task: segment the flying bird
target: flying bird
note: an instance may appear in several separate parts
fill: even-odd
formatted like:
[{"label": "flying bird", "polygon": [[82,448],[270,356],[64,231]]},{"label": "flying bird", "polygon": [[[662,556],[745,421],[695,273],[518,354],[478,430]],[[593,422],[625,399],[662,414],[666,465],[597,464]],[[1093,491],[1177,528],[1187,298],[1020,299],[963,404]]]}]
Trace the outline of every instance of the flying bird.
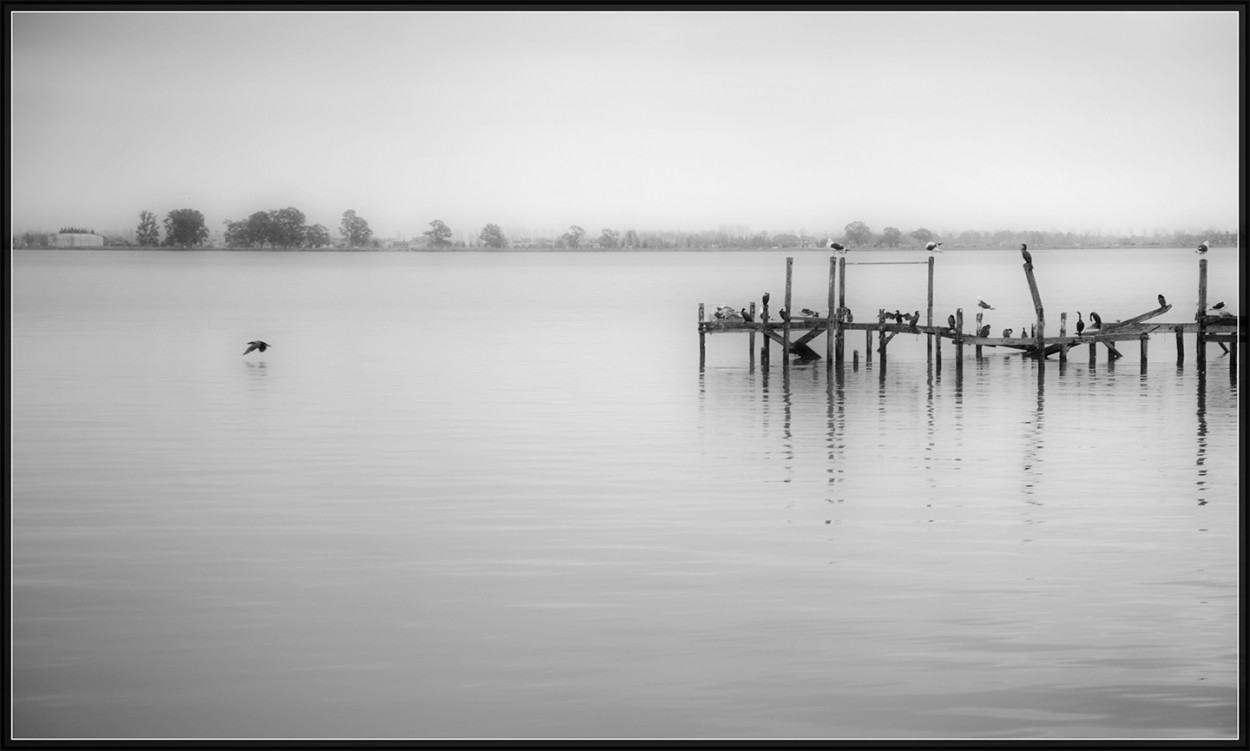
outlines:
[{"label": "flying bird", "polygon": [[995,308],[981,298],[977,297],[977,305],[983,309],[993,310],[997,308]]},{"label": "flying bird", "polygon": [[1167,307],[1167,304],[1164,295],[1160,294],[1157,297],[1160,307]]},{"label": "flying bird", "polygon": [[931,241],[925,246],[927,251],[932,252],[942,252],[939,247],[944,243],[940,242],[933,242]]},{"label": "flying bird", "polygon": [[272,346],[261,340],[256,340],[248,343],[248,347],[243,354],[245,355],[255,350],[259,350],[263,353],[268,347]]},{"label": "flying bird", "polygon": [[1085,327],[1085,324],[1081,316],[1081,312],[1077,311],[1078,315],[1078,320],[1076,324],[1076,329],[1078,336],[1082,335]]},{"label": "flying bird", "polygon": [[1091,329],[1097,329],[1101,328],[1102,323],[1101,318],[1096,312],[1092,311],[1090,313],[1092,324]]},{"label": "flying bird", "polygon": [[1031,266],[1032,264],[1032,257],[1027,248],[1027,244],[1022,243],[1021,249],[1021,253],[1024,259],[1025,263]]},{"label": "flying bird", "polygon": [[1209,249],[1209,240],[1204,242],[1199,245],[1196,251],[1200,254],[1205,254]]}]

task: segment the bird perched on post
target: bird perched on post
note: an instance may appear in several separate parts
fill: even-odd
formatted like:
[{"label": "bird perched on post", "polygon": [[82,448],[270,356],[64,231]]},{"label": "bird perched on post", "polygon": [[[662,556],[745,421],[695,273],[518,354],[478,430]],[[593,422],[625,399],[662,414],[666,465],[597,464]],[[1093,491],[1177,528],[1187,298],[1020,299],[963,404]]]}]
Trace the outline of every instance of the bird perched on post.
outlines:
[{"label": "bird perched on post", "polygon": [[1102,325],[1101,317],[1095,312],[1092,310],[1090,314],[1092,323],[1091,330],[1096,329],[1100,329]]},{"label": "bird perched on post", "polygon": [[1085,327],[1085,324],[1081,316],[1081,312],[1077,310],[1078,316],[1078,320],[1076,324],[1076,329],[1078,336],[1082,335]]},{"label": "bird perched on post", "polygon": [[783,321],[790,321],[790,314],[785,308],[781,308],[778,312]]},{"label": "bird perched on post", "polygon": [[754,322],[754,318],[748,311],[745,307],[741,309],[741,315],[744,321],[748,323]]},{"label": "bird perched on post", "polygon": [[1026,264],[1032,267],[1032,257],[1027,248],[1027,244],[1022,243],[1021,249],[1021,253]]},{"label": "bird perched on post", "polygon": [[995,308],[981,298],[977,297],[977,305],[983,309],[993,310],[997,308]]},{"label": "bird perched on post", "polygon": [[1211,306],[1211,310],[1224,310],[1224,302],[1218,302]]},{"label": "bird perched on post", "polygon": [[828,248],[833,250],[839,253],[845,252],[846,248],[842,245],[838,243],[833,241],[828,241]]},{"label": "bird perched on post", "polygon": [[853,323],[853,315],[851,309],[848,307],[844,307],[842,308],[844,315],[844,321],[847,323]]},{"label": "bird perched on post", "polygon": [[243,354],[245,355],[255,350],[259,350],[263,353],[267,348],[272,346],[261,340],[256,340],[248,343],[248,347]]},{"label": "bird perched on post", "polygon": [[811,317],[819,317],[819,312],[808,308],[802,308],[801,311],[804,316]]},{"label": "bird perched on post", "polygon": [[1003,338],[1011,338],[1011,334],[1013,333],[1013,329],[1007,328],[1009,329],[1004,329],[1003,334]]},{"label": "bird perched on post", "polygon": [[953,333],[956,328],[956,319],[953,314],[948,316],[948,322],[949,330]]},{"label": "bird perched on post", "polygon": [[944,243],[940,242],[935,242],[931,241],[925,245],[927,251],[932,252],[942,252],[939,247]]},{"label": "bird perched on post", "polygon": [[764,292],[762,296],[762,301],[764,305],[767,305],[770,299],[770,295],[768,292]]},{"label": "bird perched on post", "polygon": [[990,336],[991,330],[991,326],[988,324],[984,324],[978,332],[978,337],[986,338]]},{"label": "bird perched on post", "polygon": [[1167,304],[1164,295],[1160,294],[1157,297],[1160,307],[1167,307]]},{"label": "bird perched on post", "polygon": [[920,315],[919,311],[917,309],[912,315],[910,321],[910,325],[913,329],[917,328]]},{"label": "bird perched on post", "polygon": [[1209,240],[1200,244],[1196,250],[1197,253],[1201,254],[1205,254],[1209,249]]}]

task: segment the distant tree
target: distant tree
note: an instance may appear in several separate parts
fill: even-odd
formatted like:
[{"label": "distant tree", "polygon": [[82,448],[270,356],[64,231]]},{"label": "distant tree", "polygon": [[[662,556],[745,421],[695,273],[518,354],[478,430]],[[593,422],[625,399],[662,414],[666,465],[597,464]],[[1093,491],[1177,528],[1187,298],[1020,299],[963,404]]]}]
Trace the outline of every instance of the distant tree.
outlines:
[{"label": "distant tree", "polygon": [[567,247],[574,249],[579,249],[582,237],[587,233],[584,229],[576,225],[571,225],[568,232],[564,233],[561,237]]},{"label": "distant tree", "polygon": [[247,223],[246,221],[236,221],[228,220],[222,220],[226,227],[223,236],[226,247],[236,248],[239,247],[251,247],[252,245]]},{"label": "distant tree", "polygon": [[274,226],[273,212],[263,211],[257,211],[250,215],[246,221],[247,247],[263,247],[267,243],[275,245],[274,239],[276,235],[276,230]]},{"label": "distant tree", "polygon": [[369,247],[373,233],[366,220],[356,214],[354,210],[349,209],[343,213],[339,232],[350,247]]},{"label": "distant tree", "polygon": [[70,226],[72,227],[63,227],[58,230],[58,233],[63,234],[95,234],[94,229],[90,230],[85,228],[80,228]]},{"label": "distant tree", "polygon": [[606,228],[602,230],[598,243],[601,248],[610,249],[619,247],[619,233],[614,230]]},{"label": "distant tree", "polygon": [[154,247],[160,245],[160,234],[155,214],[145,210],[140,213],[140,221],[136,230],[136,242],[141,247]]},{"label": "distant tree", "polygon": [[854,246],[862,246],[871,240],[872,236],[871,229],[863,221],[854,221],[845,226],[844,230],[846,239],[848,243]]},{"label": "distant tree", "polygon": [[428,224],[431,228],[422,234],[427,237],[431,247],[444,247],[452,245],[451,239],[453,232],[442,220],[435,219]]},{"label": "distant tree", "polygon": [[915,239],[919,244],[924,245],[934,239],[934,235],[930,230],[923,228],[918,228],[909,233],[909,236]]},{"label": "distant tree", "polygon": [[269,228],[270,233],[267,239],[272,246],[288,248],[300,247],[304,243],[305,225],[305,215],[293,206],[278,210],[270,211]]},{"label": "distant tree", "polygon": [[305,228],[304,239],[304,246],[314,248],[329,247],[332,243],[332,238],[328,229],[319,223]]},{"label": "distant tree", "polygon": [[632,248],[639,247],[640,243],[639,237],[633,228],[626,231],[623,240],[621,241],[621,245],[626,248]]},{"label": "distant tree", "polygon": [[206,226],[203,214],[197,210],[187,208],[173,210],[168,213],[164,221],[165,235],[164,246],[188,248],[199,246],[206,242],[209,236],[209,231]]},{"label": "distant tree", "polygon": [[902,235],[901,230],[895,227],[887,227],[883,230],[881,243],[889,247],[898,247],[901,241]]},{"label": "distant tree", "polygon": [[509,242],[498,225],[492,223],[484,226],[479,235],[479,240],[483,246],[491,248],[506,248]]}]

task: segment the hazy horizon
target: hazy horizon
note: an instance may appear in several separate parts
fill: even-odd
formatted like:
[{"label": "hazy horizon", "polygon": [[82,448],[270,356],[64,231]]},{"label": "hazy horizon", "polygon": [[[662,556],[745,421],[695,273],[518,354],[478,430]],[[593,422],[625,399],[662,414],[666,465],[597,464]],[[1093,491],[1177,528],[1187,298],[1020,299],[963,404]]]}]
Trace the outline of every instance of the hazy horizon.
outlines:
[{"label": "hazy horizon", "polygon": [[493,222],[509,233],[558,234],[576,223],[596,237],[601,229],[703,231],[729,224],[777,232],[838,233],[849,221],[942,233],[966,229],[1136,233],[1239,228],[1238,16],[1236,12],[953,12],[503,12],[31,12],[11,14],[11,228],[14,233],[74,226],[121,232],[137,225],[140,211],[201,210],[211,232],[257,211],[293,206],[334,232],[347,208],[367,219],[377,238],[417,236],[440,218],[461,238]]}]

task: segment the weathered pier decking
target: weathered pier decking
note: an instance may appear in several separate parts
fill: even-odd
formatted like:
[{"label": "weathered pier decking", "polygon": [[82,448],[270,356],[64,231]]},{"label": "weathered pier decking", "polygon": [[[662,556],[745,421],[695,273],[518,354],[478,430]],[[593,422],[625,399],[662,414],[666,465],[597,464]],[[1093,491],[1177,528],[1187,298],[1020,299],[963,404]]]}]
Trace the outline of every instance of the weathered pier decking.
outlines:
[{"label": "weathered pier decking", "polygon": [[[933,323],[934,257],[928,259],[928,292],[924,323],[919,323],[920,311],[907,315],[908,322],[887,322],[887,310],[878,309],[875,321],[853,322],[845,305],[846,257],[831,257],[826,316],[791,315],[793,258],[786,258],[785,297],[778,322],[770,317],[770,296],[766,293],[758,310],[752,301],[747,312],[753,320],[734,317],[708,319],[704,303],[699,304],[700,367],[706,363],[706,334],[745,332],[749,334],[748,353],[754,362],[756,333],[765,337],[760,353],[762,365],[768,367],[771,341],[781,345],[782,351],[803,360],[822,359],[809,343],[826,333],[826,360],[829,367],[843,367],[846,332],[865,331],[865,357],[871,363],[874,350],[884,363],[890,342],[899,334],[924,335],[930,359],[940,364],[943,339],[956,346],[956,364],[962,363],[964,346],[973,346],[979,360],[984,347],[1001,347],[1015,350],[1044,364],[1052,354],[1065,363],[1072,347],[1087,346],[1090,366],[1095,365],[1100,344],[1106,351],[1109,364],[1122,357],[1115,344],[1119,342],[1139,342],[1141,368],[1147,367],[1149,338],[1158,332],[1175,334],[1178,368],[1185,360],[1184,335],[1196,336],[1195,361],[1198,369],[1205,372],[1207,343],[1215,343],[1227,352],[1231,378],[1236,378],[1239,349],[1245,345],[1243,318],[1229,314],[1213,315],[1207,314],[1207,258],[1199,259],[1198,308],[1192,321],[1162,322],[1155,320],[1174,308],[1160,298],[1161,306],[1125,320],[1105,322],[1074,334],[1067,333],[1067,314],[1061,312],[1058,336],[1045,336],[1046,317],[1030,258],[1023,265],[1036,313],[1029,336],[981,336],[981,313],[976,314],[976,330],[966,333],[962,308],[955,311],[953,327],[949,322]],[[855,265],[927,263],[912,261],[859,262]],[[789,367],[789,358],[783,356],[783,365]]]}]

